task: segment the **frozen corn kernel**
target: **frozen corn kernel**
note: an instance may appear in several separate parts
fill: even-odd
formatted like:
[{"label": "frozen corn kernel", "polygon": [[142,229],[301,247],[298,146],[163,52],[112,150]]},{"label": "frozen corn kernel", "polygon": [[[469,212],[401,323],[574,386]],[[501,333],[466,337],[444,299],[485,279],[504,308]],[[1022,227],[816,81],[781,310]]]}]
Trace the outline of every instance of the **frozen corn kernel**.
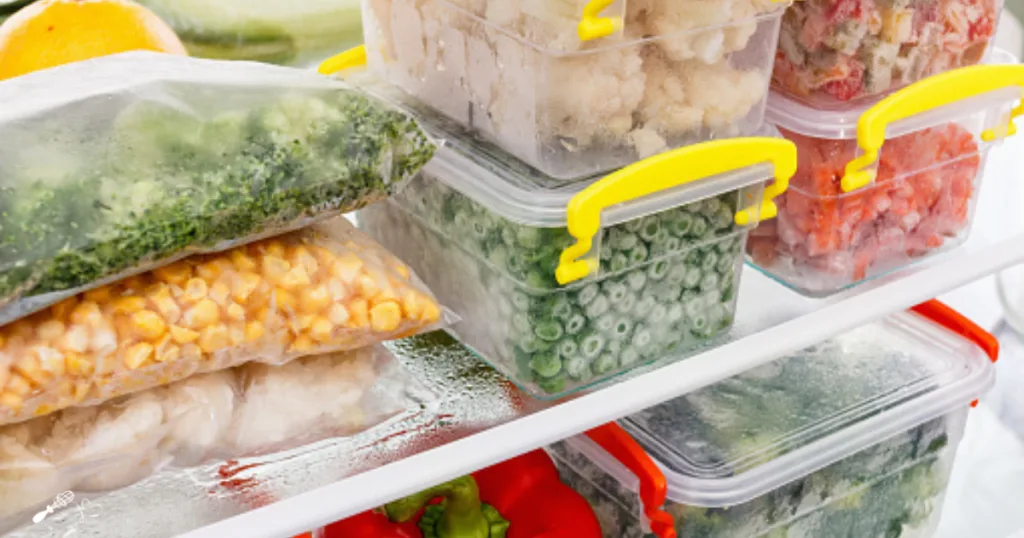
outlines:
[{"label": "frozen corn kernel", "polygon": [[190,278],[185,284],[181,299],[189,303],[194,303],[204,299],[207,295],[209,290],[207,282],[200,278]]},{"label": "frozen corn kernel", "polygon": [[170,292],[168,291],[168,297],[164,298],[152,298],[150,299],[154,307],[166,323],[176,323],[180,320],[182,313],[180,306],[169,296]]},{"label": "frozen corn kernel", "polygon": [[64,323],[58,320],[49,320],[40,324],[37,329],[37,336],[44,341],[54,341],[61,337],[65,331],[65,327]]},{"label": "frozen corn kernel", "polygon": [[310,285],[311,281],[309,275],[302,266],[293,266],[284,276],[279,283],[280,286],[290,290],[296,290],[304,288]]},{"label": "frozen corn kernel", "polygon": [[265,333],[265,329],[262,323],[255,321],[249,321],[245,327],[245,338],[247,343],[253,343],[261,339]]},{"label": "frozen corn kernel", "polygon": [[369,311],[368,302],[363,299],[355,299],[348,304],[348,309],[350,317],[347,325],[351,328],[366,328],[369,324]]},{"label": "frozen corn kernel", "polygon": [[395,272],[403,279],[410,279],[410,272],[407,266],[401,263],[395,263],[392,267]]},{"label": "frozen corn kernel", "polygon": [[301,267],[310,275],[318,274],[320,265],[315,256],[308,248],[302,245],[298,245],[291,250],[289,257],[289,261],[295,266]]},{"label": "frozen corn kernel", "polygon": [[430,301],[425,304],[419,320],[427,324],[432,324],[438,322],[440,318],[440,311],[437,305],[434,302]]},{"label": "frozen corn kernel", "polygon": [[311,314],[303,314],[301,315],[293,316],[289,322],[289,326],[293,332],[297,334],[303,332],[311,326],[317,317]]},{"label": "frozen corn kernel", "polygon": [[250,272],[244,272],[236,275],[232,283],[231,297],[237,302],[244,303],[260,285],[263,279],[258,275]]},{"label": "frozen corn kernel", "polygon": [[75,306],[70,317],[72,323],[94,327],[102,323],[103,319],[99,306],[95,302],[85,301]]},{"label": "frozen corn kernel", "polygon": [[214,282],[219,278],[224,271],[230,269],[231,267],[230,263],[222,258],[218,257],[206,262],[200,264],[195,267],[196,275],[208,282]]},{"label": "frozen corn kernel", "polygon": [[143,342],[135,345],[127,349],[124,355],[124,363],[127,368],[131,370],[135,370],[140,368],[148,362],[153,355],[154,351],[154,345]]},{"label": "frozen corn kernel", "polygon": [[[30,353],[18,360],[13,366],[14,371],[31,385],[41,387],[47,385],[51,377],[42,370],[39,359],[34,353]],[[14,377],[10,382],[9,390],[13,390],[14,384]],[[26,390],[25,394],[29,393]]]},{"label": "frozen corn kernel", "polygon": [[133,314],[142,310],[146,307],[146,301],[144,298],[137,296],[124,296],[111,301],[111,311],[116,314]]},{"label": "frozen corn kernel", "polygon": [[322,285],[313,287],[309,287],[301,292],[301,301],[299,305],[300,309],[304,312],[311,313],[319,313],[328,307],[332,303],[332,298],[330,293],[326,286]]},{"label": "frozen corn kernel", "polygon": [[180,285],[185,283],[192,275],[192,268],[187,262],[180,262],[159,268],[153,271],[154,277],[160,281],[169,284]]},{"label": "frozen corn kernel", "polygon": [[393,301],[386,301],[378,304],[370,310],[370,317],[371,327],[374,331],[381,332],[391,332],[397,329],[401,321],[401,310],[398,304]]},{"label": "frozen corn kernel", "polygon": [[216,325],[205,328],[201,333],[198,344],[203,353],[210,354],[229,348],[230,343],[229,335],[227,328],[222,325]]},{"label": "frozen corn kernel", "polygon": [[104,286],[99,288],[91,290],[85,292],[83,296],[85,300],[101,304],[111,301],[113,297],[111,286]]},{"label": "frozen corn kernel", "polygon": [[371,298],[378,294],[380,288],[375,278],[369,274],[363,274],[357,278],[357,288],[361,296],[365,298]]},{"label": "frozen corn kernel", "polygon": [[290,313],[296,311],[298,303],[297,300],[293,294],[287,290],[282,288],[278,288],[274,290],[272,297],[272,301],[276,309]]},{"label": "frozen corn kernel", "polygon": [[73,325],[66,330],[57,343],[58,347],[66,352],[84,353],[88,349],[90,336],[88,329],[80,325]]},{"label": "frozen corn kernel", "polygon": [[262,258],[261,268],[263,277],[272,283],[279,285],[291,268],[286,260],[282,258],[268,254]]},{"label": "frozen corn kernel", "polygon": [[0,391],[3,391],[10,377],[11,373],[10,368],[5,364],[0,364]]},{"label": "frozen corn kernel", "polygon": [[12,373],[6,387],[6,391],[17,396],[24,397],[28,395],[32,390],[31,384],[27,378],[18,373]]},{"label": "frozen corn kernel", "polygon": [[78,298],[72,297],[58,303],[52,306],[50,311],[53,318],[54,319],[64,322],[68,321],[71,313],[78,304]]},{"label": "frozen corn kernel", "polygon": [[248,272],[256,270],[258,266],[254,260],[245,253],[244,249],[234,249],[229,253],[229,257],[236,270],[241,271]]},{"label": "frozen corn kernel", "polygon": [[94,364],[84,356],[78,353],[69,353],[65,355],[65,363],[66,371],[71,375],[78,377],[83,377],[91,375],[94,371]]},{"label": "frozen corn kernel", "polygon": [[212,299],[203,299],[194,306],[184,313],[183,320],[184,324],[187,328],[196,329],[200,329],[214,324],[218,322],[220,318],[220,312],[219,307]]},{"label": "frozen corn kernel", "polygon": [[295,353],[307,353],[314,349],[316,343],[309,337],[305,335],[301,335],[294,340],[288,350],[289,351]]},{"label": "frozen corn kernel", "polygon": [[161,316],[154,312],[147,310],[134,313],[132,317],[132,327],[135,332],[144,339],[149,340],[155,340],[163,336],[167,330],[167,324]]},{"label": "frozen corn kernel", "polygon": [[210,287],[209,294],[209,298],[211,299],[219,305],[223,306],[227,304],[230,294],[230,289],[227,283],[222,281],[218,281]]},{"label": "frozen corn kernel", "polygon": [[316,318],[313,322],[309,330],[309,335],[315,340],[322,343],[330,341],[333,335],[334,325],[331,321],[325,318]]},{"label": "frozen corn kernel", "polygon": [[241,321],[245,320],[247,314],[245,309],[240,305],[236,303],[230,303],[226,309],[227,318],[234,321]]},{"label": "frozen corn kernel", "polygon": [[417,292],[413,290],[409,290],[402,299],[401,305],[404,314],[407,318],[415,320],[420,319],[424,307],[424,303],[428,301]]},{"label": "frozen corn kernel", "polygon": [[6,408],[15,412],[19,412],[24,401],[22,397],[11,392],[6,391],[4,392],[0,392],[0,407]]},{"label": "frozen corn kernel", "polygon": [[162,363],[172,362],[178,360],[181,356],[181,347],[171,344],[170,344],[157,351],[156,356],[156,361]]},{"label": "frozen corn kernel", "polygon": [[170,331],[170,335],[175,342],[180,345],[188,344],[196,341],[199,337],[199,333],[190,329],[178,326],[171,326]]},{"label": "frozen corn kernel", "polygon": [[333,304],[328,311],[328,320],[333,324],[339,326],[345,325],[348,321],[350,317],[348,310],[341,304]]},{"label": "frozen corn kernel", "polygon": [[103,328],[95,331],[91,336],[89,348],[95,355],[102,357],[114,352],[117,348],[118,344],[117,337],[114,331],[108,328]]},{"label": "frozen corn kernel", "polygon": [[286,249],[279,239],[266,242],[263,246],[263,250],[267,255],[282,259],[286,257]]},{"label": "frozen corn kernel", "polygon": [[65,362],[65,357],[63,353],[53,348],[45,346],[39,346],[33,349],[33,351],[39,359],[41,368],[50,375],[57,376],[62,376],[66,373]]},{"label": "frozen corn kernel", "polygon": [[351,284],[355,282],[357,277],[361,274],[365,264],[360,258],[352,254],[344,254],[336,259],[331,266],[331,276],[339,278],[343,283]]}]

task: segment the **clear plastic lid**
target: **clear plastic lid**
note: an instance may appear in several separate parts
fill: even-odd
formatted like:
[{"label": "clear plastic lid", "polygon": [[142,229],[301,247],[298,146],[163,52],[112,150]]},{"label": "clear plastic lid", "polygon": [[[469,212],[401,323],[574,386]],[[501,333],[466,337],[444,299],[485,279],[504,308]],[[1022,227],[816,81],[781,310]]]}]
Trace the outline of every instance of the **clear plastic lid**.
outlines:
[{"label": "clear plastic lid", "polygon": [[[679,503],[711,507],[730,506],[746,502],[904,431],[963,407],[990,387],[995,375],[986,352],[972,341],[914,314],[902,313],[859,328],[803,351],[623,419],[622,425],[645,448],[668,479],[668,498]],[[606,453],[578,438],[570,442],[626,485],[635,485],[637,480]]]},{"label": "clear plastic lid", "polygon": [[[768,97],[765,117],[765,121],[782,129],[817,138],[837,140],[857,139],[858,122],[863,114],[879,103],[869,101],[860,106],[843,110],[823,110],[815,108],[772,90]],[[886,130],[887,137],[895,137],[957,120],[994,106],[998,106],[1021,99],[1023,93],[1018,85],[998,89],[931,109],[891,123]],[[1017,60],[1012,54],[1000,49],[994,49],[986,65],[1016,64]]]},{"label": "clear plastic lid", "polygon": [[[453,123],[439,118],[431,117],[425,122],[427,130],[445,142],[422,172],[444,183],[504,218],[523,225],[552,228],[567,226],[566,209],[572,199],[602,176],[596,176],[568,184],[539,172],[492,145],[482,141]],[[608,208],[602,215],[602,226],[610,226],[772,179],[774,172],[773,164],[766,162],[715,175]],[[779,137],[775,128],[764,126],[754,137]]]}]

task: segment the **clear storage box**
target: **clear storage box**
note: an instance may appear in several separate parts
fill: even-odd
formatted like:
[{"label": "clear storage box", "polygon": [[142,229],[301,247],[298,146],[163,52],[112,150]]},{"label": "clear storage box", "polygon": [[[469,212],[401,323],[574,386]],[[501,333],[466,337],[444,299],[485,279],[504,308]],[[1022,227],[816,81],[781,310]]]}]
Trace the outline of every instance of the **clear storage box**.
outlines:
[{"label": "clear storage box", "polygon": [[368,61],[376,73],[548,175],[562,179],[579,178],[622,167],[665,150],[711,139],[752,135],[762,126],[765,101],[784,3],[771,0],[541,0],[364,0],[364,30]]},{"label": "clear storage box", "polygon": [[1021,111],[1012,107],[1022,96],[1024,65],[988,65],[969,67],[939,75],[906,88],[870,108],[841,112],[820,112],[773,92],[767,118],[798,146],[799,166],[791,187],[779,201],[779,217],[753,233],[747,247],[753,263],[770,276],[801,293],[812,296],[824,296],[961,244],[968,236],[989,149],[1004,137],[1014,134],[1012,119]]},{"label": "clear storage box", "polygon": [[[679,538],[785,537],[790,538],[880,537],[901,538],[930,536],[939,518],[944,492],[971,401],[993,384],[998,341],[945,306],[933,301],[918,310],[941,321],[941,325],[912,313],[897,314],[727,380],[623,419],[622,424],[650,455],[667,479],[666,511],[673,515]],[[586,437],[577,437],[551,447],[566,482],[591,499],[608,538],[644,536],[637,476]]]},{"label": "clear storage box", "polygon": [[981,63],[990,47],[1003,4],[1002,0],[920,0],[916,1],[836,0],[802,0],[794,3],[783,17],[778,51],[773,72],[773,88],[818,109],[843,109],[945,71]]},{"label": "clear storage box", "polygon": [[[450,142],[402,194],[358,213],[359,226],[407,262],[461,321],[451,327],[452,332],[525,390],[540,398],[555,398],[667,354],[693,347],[726,331],[732,324],[747,232],[760,220],[774,215],[773,197],[784,189],[796,164],[795,148],[784,139],[767,137],[708,142],[659,155],[591,183],[548,189],[512,157],[483,153],[446,135]],[[775,175],[775,183],[765,188],[764,181]]]}]

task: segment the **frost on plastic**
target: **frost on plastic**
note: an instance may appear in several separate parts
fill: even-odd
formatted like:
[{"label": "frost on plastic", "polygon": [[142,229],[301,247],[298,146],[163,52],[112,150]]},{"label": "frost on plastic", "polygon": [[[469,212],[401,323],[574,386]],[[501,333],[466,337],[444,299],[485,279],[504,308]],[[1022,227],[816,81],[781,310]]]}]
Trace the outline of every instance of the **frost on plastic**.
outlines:
[{"label": "frost on plastic", "polygon": [[407,266],[353,228],[344,218],[336,218],[281,237],[257,242],[222,253],[192,257],[65,300],[47,310],[0,328],[0,424],[17,422],[68,407],[96,404],[125,394],[248,362],[282,363],[304,355],[355,349],[385,340],[404,337],[433,327],[441,318],[440,308],[430,293],[410,272]]},{"label": "frost on plastic", "polygon": [[356,209],[392,194],[432,156],[434,146],[408,116],[338,81],[303,71],[257,64],[207,61],[147,53],[131,53],[63,66],[0,83],[0,193],[0,324],[10,322],[79,292],[156,267],[189,254],[218,251],[304,226],[319,218]]},{"label": "frost on plastic", "polygon": [[616,168],[670,148],[706,140],[752,133],[762,125],[764,105],[782,6],[768,0],[628,0],[624,9],[625,22],[623,32],[595,41],[581,42],[575,32],[585,3],[572,0],[522,1],[500,0],[364,0],[364,24],[369,62],[391,81],[453,119],[469,127],[548,175],[568,180]]},{"label": "frost on plastic", "polygon": [[382,345],[347,352],[302,358],[284,365],[248,364],[227,370],[200,375],[94,406],[70,409],[0,429],[0,531],[25,522],[25,517],[67,489],[79,494],[110,491],[136,482],[167,466],[189,467],[213,460],[244,458],[286,450],[325,439],[350,436],[403,414],[417,412],[432,398]]},{"label": "frost on plastic", "polygon": [[732,223],[737,206],[744,199],[760,199],[761,185],[737,190],[606,228],[599,235],[601,273],[589,279],[563,287],[554,280],[561,250],[575,242],[566,228],[522,225],[503,218],[431,176],[422,173],[396,199],[359,212],[359,226],[411,264],[430,287],[463,320],[451,328],[455,334],[523,388],[541,398],[558,397],[650,361],[694,348],[726,332],[733,322],[747,230]]},{"label": "frost on plastic", "polygon": [[999,0],[922,0],[918,1],[836,0],[806,0],[794,2],[783,18],[779,47],[773,74],[773,85],[779,90],[819,108],[841,108],[850,103],[889,92],[936,74],[960,67],[982,63],[991,44],[1003,2]]}]

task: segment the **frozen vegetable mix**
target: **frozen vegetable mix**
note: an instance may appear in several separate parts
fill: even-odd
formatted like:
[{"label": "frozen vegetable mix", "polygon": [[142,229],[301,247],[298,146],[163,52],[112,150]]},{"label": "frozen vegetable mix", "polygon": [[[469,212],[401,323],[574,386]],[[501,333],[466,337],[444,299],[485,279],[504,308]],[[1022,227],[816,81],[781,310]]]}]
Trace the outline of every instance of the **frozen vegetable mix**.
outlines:
[{"label": "frozen vegetable mix", "polygon": [[213,2],[202,0],[141,0],[140,2],[156,12],[173,27],[193,56],[207,58],[261,61],[297,65],[318,60],[362,42],[360,0],[298,0],[286,2],[271,0],[252,1],[220,0]]},{"label": "frozen vegetable mix", "polygon": [[72,406],[94,404],[125,394],[201,373],[227,368],[246,362],[282,363],[303,355],[353,349],[419,332],[436,324],[442,315],[436,302],[405,265],[356,230],[342,217],[278,238],[260,241],[221,253],[193,257],[69,298],[43,311],[0,328],[0,423],[16,422]]},{"label": "frozen vegetable mix", "polygon": [[581,41],[577,30],[586,2],[570,0],[535,2],[500,0],[364,0],[368,59],[376,70],[424,102],[484,136],[546,174],[566,181],[621,167],[667,149],[711,139],[752,134],[762,125],[764,100],[783,6],[769,0],[629,0],[609,8],[623,23],[621,31],[600,39]]},{"label": "frozen vegetable mix", "polygon": [[31,510],[67,489],[77,493],[110,491],[146,478],[166,466],[189,467],[213,460],[251,457],[294,448],[323,439],[350,436],[405,413],[419,412],[431,397],[381,345],[348,352],[306,357],[281,365],[250,364],[197,376],[90,407],[73,408],[0,429],[0,529],[8,530],[33,514]]},{"label": "frozen vegetable mix", "polygon": [[773,76],[773,86],[791,95],[808,100],[817,106],[835,106],[863,97],[876,96],[950,69],[981,63],[995,34],[995,28],[1002,6],[1002,0],[808,0],[793,3],[784,16]]},{"label": "frozen vegetable mix", "polygon": [[190,253],[216,251],[306,225],[318,218],[353,210],[388,196],[432,156],[434,147],[409,117],[340,82],[302,71],[259,64],[218,62],[146,53],[130,53],[43,71],[0,83],[0,136],[5,142],[0,150],[0,325],[49,305],[74,293],[167,263]]},{"label": "frozen vegetable mix", "polygon": [[[883,536],[896,537],[929,536],[937,522],[950,470],[964,426],[969,401],[989,387],[994,375],[987,353],[997,353],[993,347],[984,349],[960,335],[982,331],[965,320],[954,333],[913,314],[901,314],[854,330],[771,363],[625,418],[622,423],[657,463],[669,485],[665,510],[675,516],[677,536],[684,538]],[[568,483],[589,497],[609,537],[641,537],[636,486],[622,466],[609,465],[606,455],[580,437],[551,448]]]}]

